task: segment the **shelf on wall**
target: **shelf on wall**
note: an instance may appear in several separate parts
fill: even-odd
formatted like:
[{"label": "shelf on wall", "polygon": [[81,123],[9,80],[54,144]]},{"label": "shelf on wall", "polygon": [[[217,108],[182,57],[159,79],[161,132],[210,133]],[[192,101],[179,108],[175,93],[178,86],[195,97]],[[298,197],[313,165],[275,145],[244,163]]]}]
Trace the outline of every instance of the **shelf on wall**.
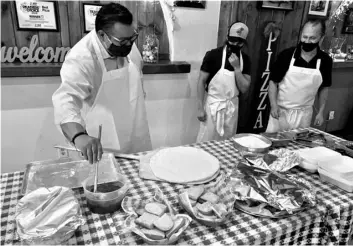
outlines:
[{"label": "shelf on wall", "polygon": [[[33,77],[56,76],[60,76],[60,71],[62,63],[1,63],[1,77]],[[182,61],[176,61],[172,62],[168,60],[162,60],[157,63],[145,63],[143,67],[143,74],[171,74],[186,73],[190,73],[191,67],[190,63]]]}]

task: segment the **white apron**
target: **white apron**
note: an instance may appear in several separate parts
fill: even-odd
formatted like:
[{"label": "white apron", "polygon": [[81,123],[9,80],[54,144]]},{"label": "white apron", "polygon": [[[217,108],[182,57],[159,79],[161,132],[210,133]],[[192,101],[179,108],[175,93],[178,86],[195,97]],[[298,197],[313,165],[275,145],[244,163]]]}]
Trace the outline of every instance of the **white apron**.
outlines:
[{"label": "white apron", "polygon": [[103,58],[96,40],[93,43],[96,54],[103,71],[102,82],[92,107],[88,111],[85,117],[86,129],[90,136],[97,136],[99,125],[102,124],[102,130],[101,141],[103,149],[117,153],[133,153],[143,151],[151,150],[152,146],[149,131],[149,127],[146,115],[146,111],[140,73],[135,64],[131,61],[129,56],[127,57],[128,65],[118,69],[107,71]]},{"label": "white apron", "polygon": [[313,69],[294,66],[295,59],[294,58],[295,51],[294,51],[289,68],[283,79],[279,84],[278,89],[278,97],[277,102],[280,109],[279,115],[279,119],[276,119],[270,116],[266,132],[277,132],[300,128],[305,128],[310,126],[313,112],[313,106],[317,92],[322,82],[322,76],[320,70],[321,59],[317,60],[316,68]]},{"label": "white apron", "polygon": [[[208,88],[208,93],[206,97],[204,105],[207,116],[206,122],[200,122],[200,129],[197,138],[197,142],[226,139],[232,137],[236,132],[237,128],[238,116],[239,92],[235,80],[234,72],[225,69],[226,53],[226,46],[223,51],[221,68],[215,75],[210,82]],[[243,60],[240,52],[240,69],[243,70]]]}]

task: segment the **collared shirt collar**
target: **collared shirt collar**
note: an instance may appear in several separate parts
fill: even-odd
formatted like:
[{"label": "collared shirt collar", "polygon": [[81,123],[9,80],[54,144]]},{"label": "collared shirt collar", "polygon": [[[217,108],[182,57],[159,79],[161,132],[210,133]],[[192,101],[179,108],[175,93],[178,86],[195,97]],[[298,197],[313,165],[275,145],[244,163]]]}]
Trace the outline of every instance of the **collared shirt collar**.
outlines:
[{"label": "collared shirt collar", "polygon": [[96,31],[94,29],[94,35],[93,35],[96,39],[100,50],[102,55],[103,60],[104,59],[113,58],[107,51],[104,46],[100,40]]}]

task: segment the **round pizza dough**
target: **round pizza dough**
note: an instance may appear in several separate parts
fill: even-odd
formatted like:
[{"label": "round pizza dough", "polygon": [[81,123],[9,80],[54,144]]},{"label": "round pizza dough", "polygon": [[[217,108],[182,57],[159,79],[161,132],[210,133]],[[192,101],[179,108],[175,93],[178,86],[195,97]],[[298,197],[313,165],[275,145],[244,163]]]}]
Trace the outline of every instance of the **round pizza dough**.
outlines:
[{"label": "round pizza dough", "polygon": [[176,183],[181,183],[196,182],[201,180],[205,180],[215,175],[220,168],[219,162],[217,158],[202,150],[197,148],[189,147],[177,147],[173,148],[169,148],[163,149],[158,152],[151,158],[150,162],[150,166],[155,176],[160,179],[171,182]]}]

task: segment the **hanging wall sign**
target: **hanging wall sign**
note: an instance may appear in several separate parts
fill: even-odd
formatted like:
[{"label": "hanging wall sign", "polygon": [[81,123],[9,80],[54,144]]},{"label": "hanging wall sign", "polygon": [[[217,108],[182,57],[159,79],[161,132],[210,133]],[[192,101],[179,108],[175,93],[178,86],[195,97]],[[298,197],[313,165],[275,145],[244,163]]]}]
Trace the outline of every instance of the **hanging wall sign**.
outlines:
[{"label": "hanging wall sign", "polygon": [[261,46],[262,46],[263,55],[260,57],[267,58],[260,60],[259,68],[260,68],[262,72],[258,78],[254,90],[254,107],[252,108],[251,115],[250,125],[251,129],[249,129],[250,132],[257,133],[263,132],[266,130],[270,112],[270,106],[268,96],[268,92],[270,72],[270,68],[274,55],[274,51],[276,51],[277,43],[277,38],[279,35],[279,29],[275,23],[269,23],[265,28],[264,34],[266,42],[262,42]]},{"label": "hanging wall sign", "polygon": [[35,1],[15,0],[15,8],[17,24],[19,30],[38,30],[55,31],[59,31],[58,24],[58,18],[57,11],[56,2],[46,1]]},{"label": "hanging wall sign", "polygon": [[12,63],[18,61],[25,63],[31,63],[35,62],[40,63],[47,62],[45,63],[58,62],[63,62],[67,53],[68,53],[71,47],[58,47],[54,48],[50,47],[42,48],[44,47],[37,47],[39,42],[38,35],[33,35],[31,39],[29,47],[24,47],[20,48],[16,47],[7,47],[5,46],[1,47],[1,62],[3,63],[7,62]]},{"label": "hanging wall sign", "polygon": [[95,28],[95,22],[96,16],[102,5],[92,4],[90,4],[84,3],[83,6],[84,25],[84,30],[86,33],[89,32]]}]

